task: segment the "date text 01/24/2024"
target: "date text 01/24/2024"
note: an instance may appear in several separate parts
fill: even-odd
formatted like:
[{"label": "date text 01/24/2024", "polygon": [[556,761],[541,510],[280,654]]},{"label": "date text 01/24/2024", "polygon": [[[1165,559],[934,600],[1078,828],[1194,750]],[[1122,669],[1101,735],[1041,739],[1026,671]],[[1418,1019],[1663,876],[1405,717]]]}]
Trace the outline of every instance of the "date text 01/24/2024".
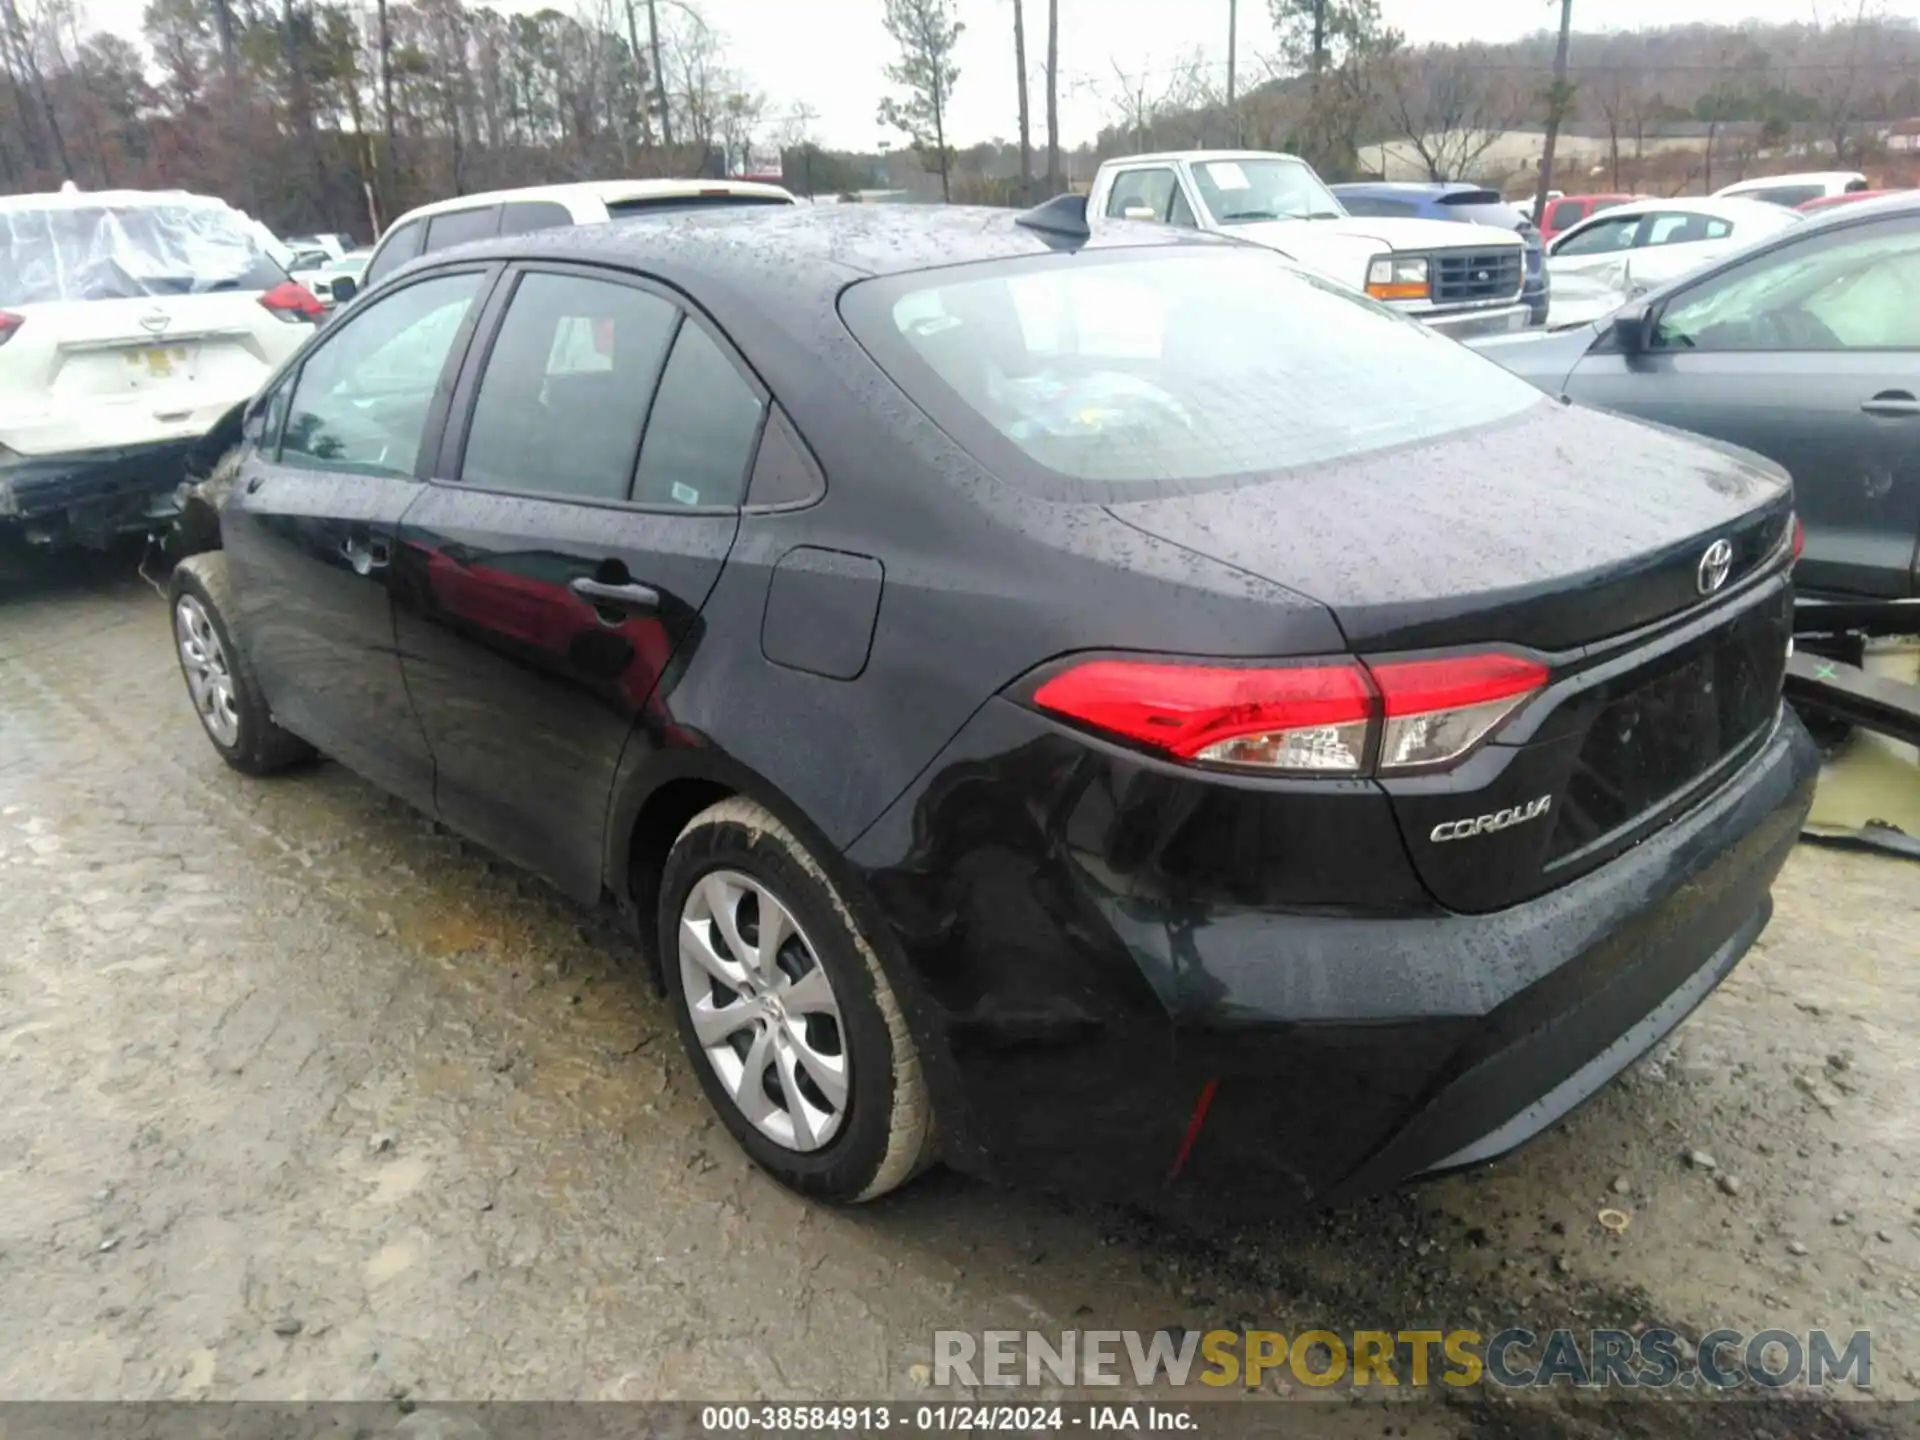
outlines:
[{"label": "date text 01/24/2024", "polygon": [[875,1403],[860,1404],[716,1405],[703,1407],[700,1417],[701,1431],[714,1436],[819,1432],[849,1434],[892,1432],[925,1433],[980,1431],[1016,1433],[1077,1430],[1114,1433],[1191,1432],[1200,1428],[1187,1407],[1132,1404],[1036,1405]]}]

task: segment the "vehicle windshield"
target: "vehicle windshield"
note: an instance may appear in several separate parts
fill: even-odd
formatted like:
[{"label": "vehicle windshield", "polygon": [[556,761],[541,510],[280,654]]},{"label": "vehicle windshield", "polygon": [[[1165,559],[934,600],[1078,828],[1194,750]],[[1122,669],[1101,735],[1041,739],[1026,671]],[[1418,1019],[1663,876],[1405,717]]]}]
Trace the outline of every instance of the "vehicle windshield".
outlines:
[{"label": "vehicle windshield", "polygon": [[150,205],[52,205],[28,208],[0,208],[0,306],[205,293],[226,290],[267,290],[286,279],[286,273],[269,257],[244,216],[215,201]]},{"label": "vehicle windshield", "polygon": [[1266,252],[1180,247],[1002,261],[862,282],[847,291],[842,312],[858,338],[916,402],[991,469],[1047,481],[1035,464],[1081,493],[1080,482],[1124,486],[1130,496],[1160,483],[1226,481],[1342,459],[1502,421],[1544,401],[1540,391],[1452,340]]},{"label": "vehicle windshield", "polygon": [[1341,203],[1306,163],[1294,159],[1242,157],[1198,162],[1191,166],[1202,200],[1220,226],[1279,220],[1346,218]]}]

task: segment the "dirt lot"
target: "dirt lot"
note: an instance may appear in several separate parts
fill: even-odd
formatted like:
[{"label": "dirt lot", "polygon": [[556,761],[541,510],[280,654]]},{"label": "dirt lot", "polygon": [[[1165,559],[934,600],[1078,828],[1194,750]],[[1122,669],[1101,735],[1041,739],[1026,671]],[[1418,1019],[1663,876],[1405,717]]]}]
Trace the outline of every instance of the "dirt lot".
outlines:
[{"label": "dirt lot", "polygon": [[[922,1397],[934,1328],[1353,1326],[1666,1323],[1696,1337],[1715,1326],[1873,1331],[1875,1398],[1920,1396],[1920,866],[1803,846],[1786,873],[1763,945],[1666,1047],[1558,1131],[1489,1171],[1404,1192],[1309,1221],[1205,1235],[938,1174],[858,1214],[810,1209],[755,1174],[705,1112],[662,1005],[627,979],[618,942],[599,922],[332,766],[253,783],[220,765],[184,702],[157,596],[113,570],[12,590],[0,610],[0,1125],[0,1395],[9,1398]],[[1526,1409],[1527,1434],[1706,1433],[1709,1407],[1642,1404],[1606,1412],[1565,1402]],[[1485,1434],[1486,1418],[1455,1409],[1314,1405],[1302,1434]],[[1830,1412],[1791,1429],[1866,1433],[1849,1386]],[[1603,1206],[1632,1217],[1617,1236],[1595,1223]]]}]

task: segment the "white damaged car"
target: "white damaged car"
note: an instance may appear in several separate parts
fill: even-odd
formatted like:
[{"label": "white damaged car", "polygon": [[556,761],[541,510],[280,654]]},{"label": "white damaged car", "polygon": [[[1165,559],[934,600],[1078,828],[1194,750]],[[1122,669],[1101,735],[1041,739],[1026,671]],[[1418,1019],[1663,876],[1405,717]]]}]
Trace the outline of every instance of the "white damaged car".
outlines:
[{"label": "white damaged car", "polygon": [[220,200],[181,192],[83,192],[70,187],[58,193],[0,197],[0,529],[34,544],[103,544],[115,534],[143,529],[169,508],[189,449],[225,412],[246,399],[312,332],[326,310],[274,260],[261,227]]}]

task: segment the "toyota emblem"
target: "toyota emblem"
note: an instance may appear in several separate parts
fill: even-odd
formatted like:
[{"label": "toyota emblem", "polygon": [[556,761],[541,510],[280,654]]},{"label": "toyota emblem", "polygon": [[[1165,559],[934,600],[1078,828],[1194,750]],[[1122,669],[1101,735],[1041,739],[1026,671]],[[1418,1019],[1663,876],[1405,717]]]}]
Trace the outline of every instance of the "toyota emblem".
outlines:
[{"label": "toyota emblem", "polygon": [[164,311],[157,308],[140,316],[138,324],[151,333],[157,334],[167,329],[170,324],[170,316]]},{"label": "toyota emblem", "polygon": [[1732,544],[1723,538],[1714,541],[1703,553],[1697,566],[1696,581],[1698,591],[1702,596],[1714,594],[1726,583],[1732,567],[1734,555]]}]

